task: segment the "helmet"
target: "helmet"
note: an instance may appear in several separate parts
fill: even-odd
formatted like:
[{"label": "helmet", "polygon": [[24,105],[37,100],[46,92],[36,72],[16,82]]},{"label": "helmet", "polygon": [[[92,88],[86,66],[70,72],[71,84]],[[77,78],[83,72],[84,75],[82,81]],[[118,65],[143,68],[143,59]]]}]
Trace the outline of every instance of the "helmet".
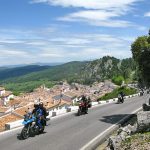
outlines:
[{"label": "helmet", "polygon": [[37,108],[38,106],[38,104],[34,104],[34,108]]},{"label": "helmet", "polygon": [[86,96],[84,95],[82,95],[82,100],[85,100],[86,98]]},{"label": "helmet", "polygon": [[37,108],[39,105],[39,103],[35,101],[34,104],[34,108]]},{"label": "helmet", "polygon": [[43,107],[43,102],[40,102],[39,107],[43,108],[41,107]]}]

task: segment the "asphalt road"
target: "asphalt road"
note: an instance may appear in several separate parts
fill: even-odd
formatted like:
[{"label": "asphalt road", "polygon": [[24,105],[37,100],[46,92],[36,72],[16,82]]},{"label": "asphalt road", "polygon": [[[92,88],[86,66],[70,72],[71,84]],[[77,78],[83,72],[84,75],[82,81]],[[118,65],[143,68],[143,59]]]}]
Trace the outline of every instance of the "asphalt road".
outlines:
[{"label": "asphalt road", "polygon": [[51,120],[45,130],[45,133],[34,137],[30,137],[29,139],[25,140],[19,140],[19,136],[20,130],[13,131],[5,134],[0,134],[0,150],[78,150],[86,144],[95,137],[101,133],[112,125],[116,123],[120,120],[127,115],[132,113],[135,110],[142,106],[143,103],[148,99],[148,95],[143,95],[145,96],[131,98],[125,101],[125,103],[121,104],[114,104],[116,103],[109,104],[94,108],[89,110],[89,114],[81,116],[75,116],[75,114],[71,114],[56,118]]}]

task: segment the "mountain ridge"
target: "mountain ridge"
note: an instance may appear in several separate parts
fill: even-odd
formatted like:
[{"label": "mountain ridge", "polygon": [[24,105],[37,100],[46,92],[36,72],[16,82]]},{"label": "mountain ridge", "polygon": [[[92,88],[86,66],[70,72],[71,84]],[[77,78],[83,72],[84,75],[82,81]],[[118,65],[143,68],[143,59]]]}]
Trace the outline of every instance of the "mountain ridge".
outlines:
[{"label": "mountain ridge", "polygon": [[[1,78],[1,72],[3,71],[0,71],[0,84],[1,84],[9,89],[14,90],[12,89],[23,87],[24,90],[26,84],[30,90],[32,90],[41,84],[48,84],[48,82],[51,86],[51,83],[62,81],[64,80],[70,82],[68,83],[76,82],[82,84],[87,84],[89,85],[93,83],[99,81],[97,82],[103,81],[109,79],[111,79],[116,76],[123,76],[124,79],[132,79],[135,74],[136,68],[135,62],[134,62],[132,58],[128,58],[124,59],[121,60],[114,57],[106,56],[102,57],[104,58],[97,59],[93,61],[82,61],[84,62],[79,61],[75,61],[55,66],[48,66],[48,69],[44,66],[39,66],[41,67],[40,69],[42,70],[30,70],[29,72],[25,72],[25,74],[16,76],[8,76],[8,78]],[[29,86],[32,82],[32,88],[30,89]]]}]

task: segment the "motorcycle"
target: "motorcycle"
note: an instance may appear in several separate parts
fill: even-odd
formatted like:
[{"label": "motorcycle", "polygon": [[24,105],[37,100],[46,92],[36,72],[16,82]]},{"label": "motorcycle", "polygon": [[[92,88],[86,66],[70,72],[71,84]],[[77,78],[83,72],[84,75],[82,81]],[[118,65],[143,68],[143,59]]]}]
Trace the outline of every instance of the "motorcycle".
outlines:
[{"label": "motorcycle", "polygon": [[88,105],[87,107],[85,103],[79,103],[79,107],[77,115],[78,113],[78,117],[79,116],[83,114],[87,114],[88,112]]},{"label": "motorcycle", "polygon": [[124,103],[124,97],[122,97],[119,93],[118,98],[118,103]]},{"label": "motorcycle", "polygon": [[22,139],[26,139],[30,137],[28,136],[34,136],[40,133],[44,132],[45,127],[44,123],[42,123],[42,127],[40,128],[37,124],[37,120],[35,116],[30,113],[26,113],[28,114],[24,115],[24,121],[22,123],[24,126],[21,132],[21,135]]},{"label": "motorcycle", "polygon": [[150,90],[147,90],[147,94],[150,94]]},{"label": "motorcycle", "polygon": [[140,96],[143,96],[144,95],[144,91],[140,91]]}]

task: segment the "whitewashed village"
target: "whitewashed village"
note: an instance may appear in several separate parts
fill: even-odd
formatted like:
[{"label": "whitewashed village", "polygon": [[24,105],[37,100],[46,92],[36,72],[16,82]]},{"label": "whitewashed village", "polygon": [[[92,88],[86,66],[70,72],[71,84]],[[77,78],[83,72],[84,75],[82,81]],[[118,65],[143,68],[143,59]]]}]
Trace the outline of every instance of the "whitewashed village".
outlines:
[{"label": "whitewashed village", "polygon": [[76,105],[79,100],[79,97],[84,94],[85,95],[90,98],[92,102],[96,102],[99,98],[107,93],[112,92],[117,86],[110,81],[104,81],[106,82],[95,83],[91,86],[82,85],[77,83],[70,85],[66,82],[61,82],[60,84],[56,85],[52,88],[48,88],[43,85],[33,91],[34,92],[28,93],[24,93],[18,96],[12,95],[14,94],[10,91],[6,91],[4,87],[0,87],[0,131],[8,130],[10,128],[8,125],[9,123],[17,121],[22,120],[24,115],[27,111],[32,110],[35,102],[43,102],[46,109],[50,112],[50,116],[55,116],[56,112],[60,112],[60,111],[65,113],[70,106]]}]

